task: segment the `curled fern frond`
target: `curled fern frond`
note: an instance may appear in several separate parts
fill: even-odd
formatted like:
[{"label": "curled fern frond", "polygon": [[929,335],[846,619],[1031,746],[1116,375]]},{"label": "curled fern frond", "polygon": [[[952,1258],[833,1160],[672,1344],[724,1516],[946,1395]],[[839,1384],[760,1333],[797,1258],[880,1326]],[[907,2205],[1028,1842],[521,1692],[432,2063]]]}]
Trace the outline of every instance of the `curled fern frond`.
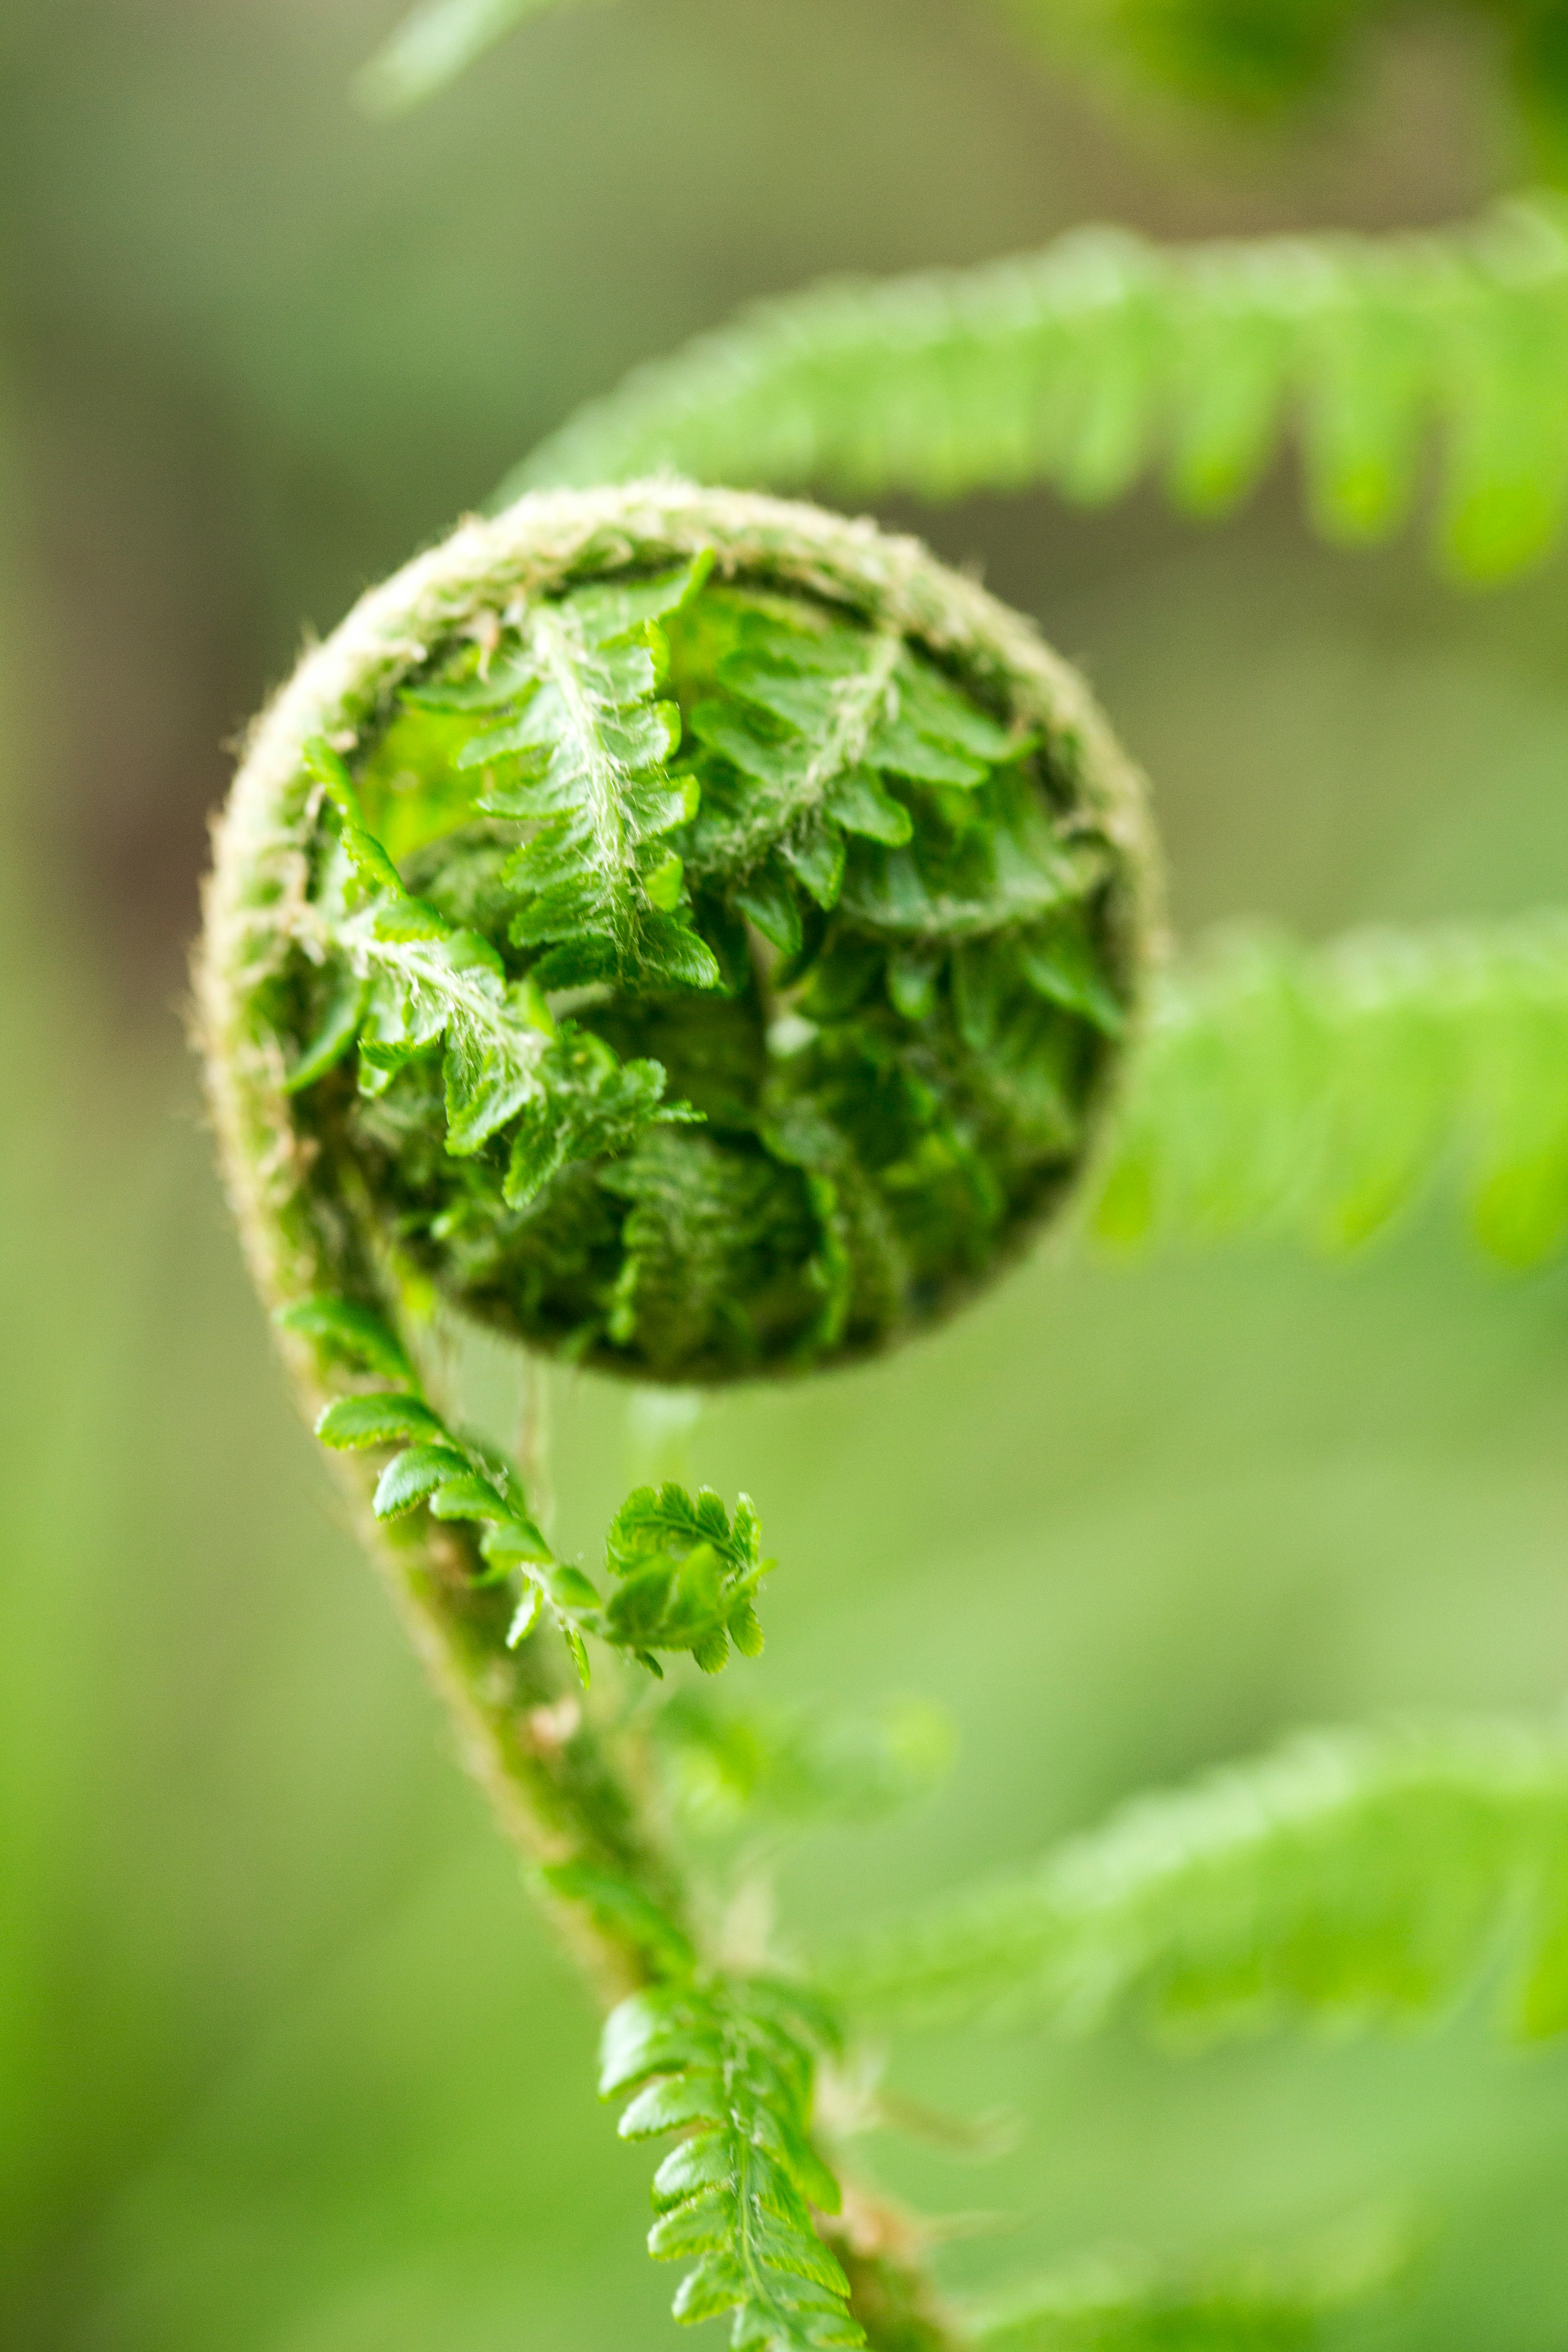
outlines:
[{"label": "curled fern frond", "polygon": [[752,1599],[773,1563],[760,1557],[760,1530],[751,1500],[742,1496],[731,1522],[719,1496],[705,1488],[694,1498],[676,1484],[637,1490],[623,1506],[606,1538],[606,1565],[615,1580],[606,1603],[582,1569],[560,1560],[532,1517],[517,1473],[493,1449],[455,1433],[426,1400],[399,1342],[367,1310],[342,1300],[310,1298],[279,1310],[279,1326],[326,1340],[338,1357],[374,1373],[403,1360],[398,1387],[342,1395],[324,1406],[314,1423],[317,1436],[335,1452],[375,1452],[384,1458],[371,1505],[377,1521],[397,1520],[423,1507],[440,1522],[464,1522],[479,1529],[479,1582],[509,1583],[517,1605],[506,1641],[512,1649],[547,1615],[559,1630],[584,1686],[590,1678],[586,1637],[598,1637],[661,1677],[658,1654],[688,1652],[705,1672],[720,1671],[731,1648],[754,1656],[763,1646]]},{"label": "curled fern frond", "polygon": [[[688,2133],[658,2173],[655,2252],[693,2258],[679,2315],[732,2315],[737,2345],[809,2352],[866,2341],[847,2273],[815,2228],[839,2191],[809,2136],[813,2077],[833,2026],[803,1990],[729,1972],[707,1943],[648,1778],[647,1708],[617,1707],[615,1663],[714,1671],[762,1646],[754,1597],[766,1570],[753,1507],[671,1483],[635,1491],[610,1526],[602,1578],[558,1556],[515,1469],[437,1400],[446,1328],[466,1317],[576,1360],[679,1383],[826,1363],[898,1341],[984,1281],[1081,1183],[1138,1012],[1151,928],[1151,856],[1140,789],[1080,686],[1026,625],[913,545],[801,507],[667,484],[531,499],[418,560],[312,652],[256,732],[219,830],[197,983],[213,1109],[250,1260],[298,1384],[501,1815],[536,1864],[531,1878],[613,1998],[606,2086],[638,2089],[628,2129]],[[790,1811],[874,1809],[916,1776],[919,1736],[889,1717],[857,1743],[708,1711],[678,1689],[666,1722],[727,1786]],[[877,2310],[922,2308],[921,2281],[884,2252],[860,2280]],[[612,1671],[584,1697],[596,1648]]]},{"label": "curled fern frond", "polygon": [[1312,521],[1331,539],[1354,543],[1385,537],[1407,513],[1428,441],[1440,443],[1440,541],[1447,563],[1477,581],[1500,578],[1537,558],[1558,536],[1568,495],[1568,414],[1559,390],[1568,361],[1568,215],[1556,197],[1542,194],[1503,205],[1478,225],[1451,232],[1375,238],[1341,235],[1162,248],[1120,230],[1078,230],[1037,256],[880,283],[840,282],[762,305],[584,407],[509,478],[503,499],[531,486],[628,478],[666,467],[696,478],[789,488],[818,484],[857,498],[905,488],[936,499],[1043,482],[1086,504],[1115,499],[1154,467],[1188,510],[1222,513],[1248,494],[1288,431],[1300,435]]},{"label": "curled fern frond", "polygon": [[1186,1790],[1137,1801],[1102,1830],[1069,1843],[1026,1875],[957,1897],[842,1949],[824,1977],[847,2006],[932,2022],[987,2012],[1043,2014],[1081,2032],[1128,2002],[1184,2036],[1221,2033],[1296,2016],[1343,2024],[1419,2021],[1454,2005],[1505,1951],[1510,1964],[1510,2022],[1521,2036],[1539,2039],[1568,2031],[1568,1739],[1560,1732],[1481,1725],[1344,1733],[1300,1739],[1274,1759],[1217,1772]]},{"label": "curled fern frond", "polygon": [[1507,1264],[1527,1266],[1552,1255],[1568,1238],[1568,918],[1547,912],[1487,925],[1356,934],[1311,951],[1264,936],[1232,936],[1161,978],[1097,1215],[1102,1234],[1117,1244],[1273,1231],[1303,1233],[1322,1246],[1347,1248],[1373,1234],[1446,1171],[1463,1188],[1481,1245]]},{"label": "curled fern frond", "polygon": [[[374,596],[303,670],[268,721],[238,784],[215,935],[225,962],[223,1014],[266,1087],[304,1219],[350,1196],[368,1248],[516,1338],[644,1378],[706,1381],[867,1353],[942,1313],[1061,1205],[1084,1166],[1141,985],[1150,865],[1137,789],[1080,688],[1022,624],[912,548],[805,509],[670,487],[529,500],[495,523],[473,525]],[[343,1277],[310,1291],[357,1297],[363,1280],[336,1248]]]}]

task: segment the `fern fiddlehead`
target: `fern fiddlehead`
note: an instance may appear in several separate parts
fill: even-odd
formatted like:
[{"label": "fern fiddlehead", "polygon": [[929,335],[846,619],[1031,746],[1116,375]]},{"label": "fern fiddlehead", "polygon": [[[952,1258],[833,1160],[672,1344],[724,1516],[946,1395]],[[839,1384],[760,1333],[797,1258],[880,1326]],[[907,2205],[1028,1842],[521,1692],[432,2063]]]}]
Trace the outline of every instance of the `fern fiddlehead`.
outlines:
[{"label": "fern fiddlehead", "polygon": [[[716,1968],[679,1864],[629,1765],[615,1718],[570,1698],[603,1651],[656,1675],[681,1654],[710,1673],[761,1646],[756,1513],[671,1486],[634,1494],[609,1531],[603,1582],[554,1554],[517,1472],[438,1402],[434,1335],[444,1315],[642,1380],[708,1382],[813,1369],[887,1347],[950,1308],[1064,1206],[1088,1163],[1139,997],[1151,919],[1150,851],[1138,785],[1079,684],[1024,624],[912,545],[800,507],[672,485],[539,497],[460,532],[370,596],[303,665],[256,730],[218,835],[196,982],[211,1097],[235,1209],[288,1360],[481,1777],[616,2009],[605,2042],[605,2089],[637,2093],[623,2129],[687,2134],[658,2174],[655,2252],[692,2258],[681,2315],[733,2312],[737,2344],[822,2347],[862,2341],[845,2271],[813,2225],[837,2190],[810,2137],[812,2080],[835,2023],[786,1985]],[[921,2290],[847,2243],[859,2307],[918,2313]]]},{"label": "fern fiddlehead", "polygon": [[[445,1599],[505,1596],[466,1648],[415,1605],[516,1803],[505,1721],[530,1692],[507,1675],[567,1654],[584,1680],[601,1643],[654,1672],[681,1651],[710,1671],[760,1644],[755,1513],[671,1487],[634,1496],[609,1535],[607,1594],[552,1550],[510,1468],[450,1423],[421,1386],[415,1303],[426,1291],[538,1345],[652,1378],[711,1381],[809,1367],[883,1347],[962,1296],[1073,1181],[1129,1011],[1139,863],[1061,740],[1030,741],[1026,700],[843,583],[746,565],[720,530],[608,551],[417,629],[398,677],[295,746],[316,832],[289,919],[293,995],[264,1006],[324,1225],[330,1287],[287,1300],[285,1329],[384,1385],[334,1397],[319,1423],[330,1444],[379,1456],[372,1514],[460,1567]],[[1543,2038],[1564,2028],[1564,1767],[1561,1736],[1475,1725],[1324,1738],[1127,1813],[1037,1866],[825,1956],[816,1987],[712,1966],[701,1912],[618,1764],[613,1723],[562,1737],[559,1704],[531,1711],[579,1779],[522,1792],[517,1823],[549,1859],[539,1877],[618,1990],[602,2077],[629,2137],[681,2137],[657,2176],[654,2252],[694,2263],[676,2302],[684,2319],[733,2313],[738,2345],[1096,2344],[1304,2344],[1341,2291],[1326,2279],[1183,2281],[1100,2263],[958,2315],[940,2311],[897,2246],[822,2221],[839,2191],[812,2137],[815,2078],[847,2012],[924,2019],[1020,2008],[1088,2027],[1125,2001],[1210,2032],[1275,2018],[1408,2021],[1451,2004],[1511,1950],[1516,2029]],[[1499,578],[1550,545],[1568,499],[1568,249],[1560,202],[1533,196],[1442,236],[1289,238],[1173,250],[1096,231],[1016,263],[777,302],[634,378],[537,450],[511,488],[629,478],[668,465],[709,478],[941,495],[1041,480],[1086,503],[1115,497],[1152,467],[1188,510],[1219,512],[1247,494],[1287,432],[1300,433],[1313,522],[1342,541],[1382,537],[1407,511],[1436,440],[1443,556],[1462,575]],[[1116,1239],[1298,1225],[1337,1245],[1374,1232],[1448,1160],[1466,1165],[1481,1238],[1518,1264],[1551,1254],[1568,1234],[1568,964],[1557,919],[1398,940],[1367,935],[1314,952],[1246,942],[1161,980],[1098,1217]],[[1320,83],[1376,4],[1281,12],[1263,0],[1099,0],[1070,14],[1161,82],[1250,111]],[[363,85],[384,109],[411,103],[547,0],[426,0]],[[684,1693],[660,1720],[727,1791],[768,1779],[765,1738]],[[1509,26],[1526,96],[1552,78],[1558,7],[1479,4]],[[1047,854],[1005,773],[1029,763],[1058,824]],[[966,806],[998,852],[958,880]]]}]

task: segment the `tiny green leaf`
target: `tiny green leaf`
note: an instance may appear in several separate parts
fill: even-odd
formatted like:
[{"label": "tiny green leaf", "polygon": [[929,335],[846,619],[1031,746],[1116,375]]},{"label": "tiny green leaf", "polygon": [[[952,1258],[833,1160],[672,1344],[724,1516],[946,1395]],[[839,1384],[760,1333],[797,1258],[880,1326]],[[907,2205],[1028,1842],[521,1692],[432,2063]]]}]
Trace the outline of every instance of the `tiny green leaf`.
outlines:
[{"label": "tiny green leaf", "polygon": [[440,1441],[446,1438],[446,1429],[437,1415],[418,1398],[407,1393],[380,1393],[340,1398],[324,1408],[315,1423],[315,1433],[325,1444],[338,1450],[354,1450],[405,1442]]},{"label": "tiny green leaf", "polygon": [[468,1465],[461,1455],[444,1444],[410,1445],[383,1471],[372,1505],[377,1518],[386,1519],[404,1515],[440,1487],[466,1474]]},{"label": "tiny green leaf", "polygon": [[508,1628],[506,1644],[509,1650],[517,1648],[531,1633],[539,1621],[543,1605],[543,1597],[538,1584],[529,1581],[526,1586]]},{"label": "tiny green leaf", "polygon": [[664,1974],[682,1974],[695,1965],[695,1954],[689,1939],[677,1923],[640,1888],[627,1879],[580,1861],[542,1866],[537,1873],[539,1882],[559,1899],[582,1906],[642,1952]]},{"label": "tiny green leaf", "polygon": [[282,1328],[313,1339],[346,1362],[411,1385],[416,1378],[405,1349],[383,1319],[369,1308],[338,1297],[321,1296],[297,1301],[276,1311],[275,1321]]}]

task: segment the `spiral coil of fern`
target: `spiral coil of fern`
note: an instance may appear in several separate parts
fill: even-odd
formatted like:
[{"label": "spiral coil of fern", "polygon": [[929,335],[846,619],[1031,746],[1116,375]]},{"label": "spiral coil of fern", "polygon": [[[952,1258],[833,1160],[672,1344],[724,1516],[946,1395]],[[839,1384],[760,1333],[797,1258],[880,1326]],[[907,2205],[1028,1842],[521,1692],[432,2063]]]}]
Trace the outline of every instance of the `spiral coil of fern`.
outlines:
[{"label": "spiral coil of fern", "polygon": [[[684,1985],[681,2032],[798,2055],[819,2029],[778,1990],[739,1998],[702,1979],[689,1895],[615,1737],[573,1707],[556,1626],[584,1681],[594,1640],[650,1668],[682,1651],[707,1671],[761,1645],[752,1599],[764,1569],[750,1503],[642,1489],[610,1531],[608,1595],[550,1549],[515,1471],[447,1420],[424,1381],[428,1303],[638,1380],[712,1382],[835,1364],[892,1344],[956,1304],[1069,1202],[1102,1128],[1153,930],[1152,858],[1140,788],[1079,682],[1022,621],[909,541],[795,504],[663,483],[529,497],[494,520],[471,522],[369,596],[302,665],[255,730],[216,839],[196,991],[214,1120],[253,1273],[319,1431],[341,1453],[362,1522],[485,1784],[608,1995]],[[832,2178],[800,2152],[780,2198],[795,2197],[795,2286],[828,2303],[797,2323],[774,2312],[775,2273],[727,2254],[686,2307],[750,2311],[759,2342],[859,2342],[835,2261],[809,2252],[805,2203],[829,2205]],[[669,2015],[620,2011],[616,2083],[636,2087],[639,2049],[678,2072]]]}]

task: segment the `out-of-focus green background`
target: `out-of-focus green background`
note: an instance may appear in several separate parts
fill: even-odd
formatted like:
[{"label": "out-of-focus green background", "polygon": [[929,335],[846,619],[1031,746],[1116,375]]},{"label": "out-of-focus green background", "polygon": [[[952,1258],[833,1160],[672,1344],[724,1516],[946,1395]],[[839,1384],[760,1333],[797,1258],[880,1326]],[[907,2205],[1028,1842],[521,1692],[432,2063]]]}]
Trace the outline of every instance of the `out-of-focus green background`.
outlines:
[{"label": "out-of-focus green background", "polygon": [[[1039,69],[984,0],[640,0],[545,20],[410,122],[379,129],[349,110],[346,79],[397,13],[393,0],[8,0],[0,26],[0,2338],[8,2352],[570,2352],[675,2342],[667,2278],[642,2256],[647,2153],[621,2148],[589,2088],[595,2021],[482,1813],[286,1400],[219,1202],[180,1020],[184,960],[225,739],[361,586],[444,528],[578,398],[748,297],[831,271],[982,259],[1099,215],[1170,234],[1442,219],[1482,198],[1511,168],[1484,50],[1439,28],[1380,50],[1346,110],[1268,149],[1110,120]],[[1442,1208],[1350,1267],[1267,1250],[1131,1267],[1042,1259],[942,1336],[879,1369],[721,1403],[697,1434],[698,1474],[754,1493],[780,1558],[757,1692],[924,1691],[952,1709],[963,1748],[948,1790],[885,1832],[826,1835],[789,1869],[791,1917],[817,1926],[1028,1852],[1124,1794],[1314,1722],[1411,1708],[1554,1709],[1568,1642],[1568,1275],[1506,1280],[1476,1265]],[[1259,910],[1316,933],[1355,919],[1517,908],[1568,893],[1563,566],[1482,601],[1436,585],[1415,542],[1348,560],[1306,542],[1287,466],[1243,520],[1201,535],[1146,499],[1087,520],[1042,498],[899,517],[985,572],[1086,667],[1156,783],[1182,926]],[[1180,2064],[1127,2040],[912,2045],[893,2064],[898,2087],[969,2113],[1007,2105],[1023,2137],[990,2164],[872,2146],[882,2179],[921,2203],[991,2217],[947,2258],[958,2283],[1112,2241],[1199,2255],[1282,2246],[1360,2212],[1412,2211],[1430,2245],[1387,2336],[1431,2352],[1559,2347],[1568,2304],[1568,2058],[1489,2045],[1479,2011],[1439,2036],[1374,2046],[1268,2043]],[[625,1484],[624,1400],[584,1380],[553,1384],[565,1534],[589,1546]]]}]

